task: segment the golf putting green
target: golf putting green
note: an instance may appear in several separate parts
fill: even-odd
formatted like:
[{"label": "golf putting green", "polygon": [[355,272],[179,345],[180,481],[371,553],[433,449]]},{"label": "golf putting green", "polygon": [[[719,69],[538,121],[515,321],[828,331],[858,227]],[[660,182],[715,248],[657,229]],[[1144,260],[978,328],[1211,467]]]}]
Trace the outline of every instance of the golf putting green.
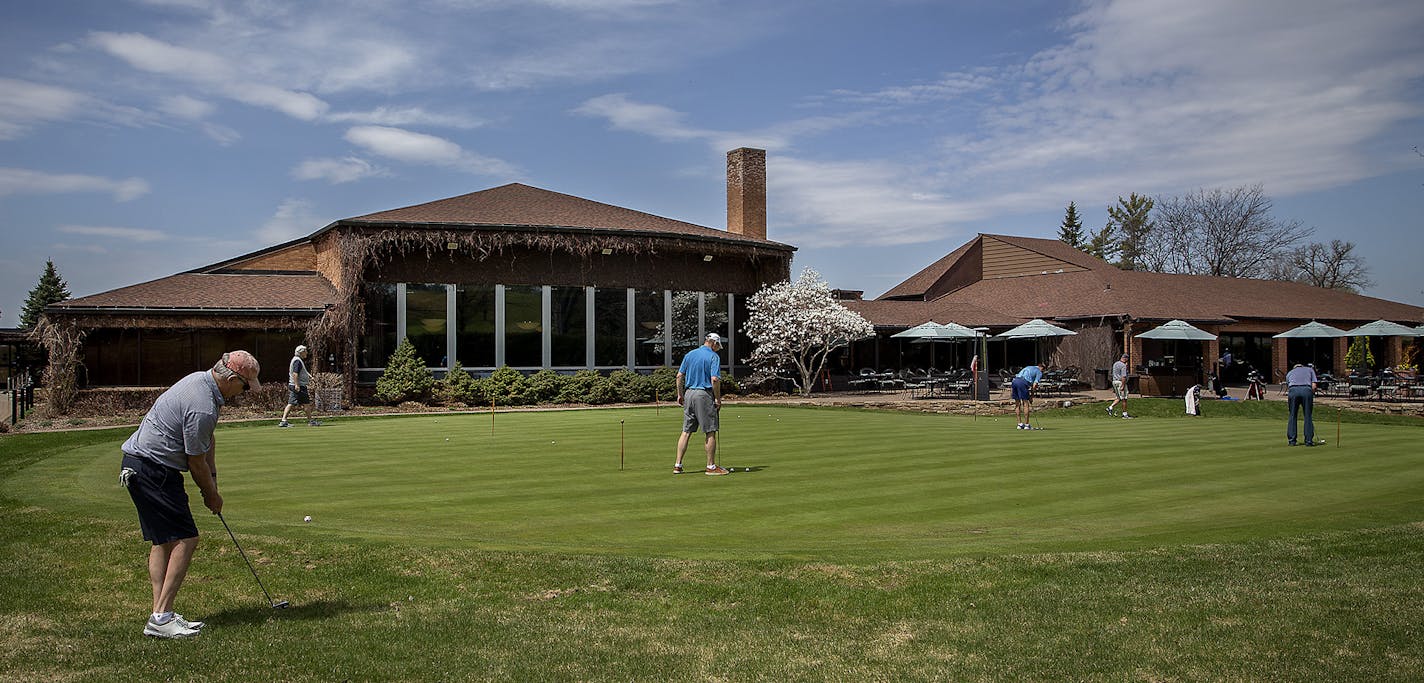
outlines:
[{"label": "golf putting green", "polygon": [[[638,408],[377,418],[338,418],[319,428],[227,424],[217,431],[217,459],[227,519],[237,533],[428,546],[720,559],[780,558],[853,562],[929,559],[1010,553],[1111,550],[1282,537],[1319,530],[1374,528],[1416,520],[1424,495],[1424,455],[1418,427],[1346,424],[1342,448],[1333,444],[1334,426],[1318,425],[1332,443],[1316,448],[1286,447],[1281,421],[1243,418],[1106,420],[1053,412],[1035,416],[1042,431],[1015,431],[1013,418],[729,404],[723,411],[720,463],[740,470],[723,478],[702,475],[702,435],[694,434],[682,476],[670,472],[682,414],[676,408]],[[38,461],[10,479],[9,494],[76,514],[130,520],[133,506],[115,480],[120,439]],[[188,483],[200,529],[213,540],[224,533]]]}]

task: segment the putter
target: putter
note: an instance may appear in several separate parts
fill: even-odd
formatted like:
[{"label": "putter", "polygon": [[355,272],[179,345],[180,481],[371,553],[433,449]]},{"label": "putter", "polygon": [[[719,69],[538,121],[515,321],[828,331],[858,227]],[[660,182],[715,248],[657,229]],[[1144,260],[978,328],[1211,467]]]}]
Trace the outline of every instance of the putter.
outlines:
[{"label": "putter", "polygon": [[232,540],[264,594],[270,606],[274,609],[284,609],[289,607],[289,601],[283,600],[274,602],[262,583],[249,559],[238,542],[230,527],[226,522],[220,511],[217,515],[229,534]]}]

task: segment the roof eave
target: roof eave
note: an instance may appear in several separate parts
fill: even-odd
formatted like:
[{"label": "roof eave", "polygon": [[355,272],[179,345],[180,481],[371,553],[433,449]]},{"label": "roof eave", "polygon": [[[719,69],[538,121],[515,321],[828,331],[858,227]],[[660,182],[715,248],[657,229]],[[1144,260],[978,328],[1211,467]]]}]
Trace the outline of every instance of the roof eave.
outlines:
[{"label": "roof eave", "polygon": [[719,244],[731,243],[740,246],[790,252],[796,251],[797,247],[768,240],[755,240],[731,235],[701,235],[673,232],[619,228],[522,224],[493,224],[458,222],[429,222],[383,221],[352,219],[343,219],[313,234],[311,238],[343,225],[363,228],[375,226],[402,228],[492,230],[526,232],[550,231],[577,234],[593,234],[615,236],[647,237],[674,240],[687,240]]}]

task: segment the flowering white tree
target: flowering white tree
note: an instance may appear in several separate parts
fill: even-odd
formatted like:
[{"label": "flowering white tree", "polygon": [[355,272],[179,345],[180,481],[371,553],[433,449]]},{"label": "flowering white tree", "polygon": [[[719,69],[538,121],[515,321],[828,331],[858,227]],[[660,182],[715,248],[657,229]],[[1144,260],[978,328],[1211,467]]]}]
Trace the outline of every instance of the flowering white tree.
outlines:
[{"label": "flowering white tree", "polygon": [[795,283],[788,281],[766,286],[748,300],[749,315],[743,329],[754,343],[754,350],[748,361],[762,373],[792,380],[803,395],[810,395],[814,378],[819,375],[830,352],[855,340],[873,336],[874,330],[871,322],[835,301],[827,284],[815,270],[806,268]]}]

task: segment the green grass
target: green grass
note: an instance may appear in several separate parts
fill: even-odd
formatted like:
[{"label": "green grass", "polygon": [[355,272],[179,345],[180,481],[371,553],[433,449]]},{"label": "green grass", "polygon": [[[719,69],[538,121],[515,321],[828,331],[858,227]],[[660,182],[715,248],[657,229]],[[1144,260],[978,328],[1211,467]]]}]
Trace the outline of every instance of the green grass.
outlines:
[{"label": "green grass", "polygon": [[[115,483],[118,445],[130,430],[14,436],[0,438],[0,539],[0,678],[364,680],[397,678],[535,680],[1022,680],[1418,680],[1424,673],[1418,642],[1424,634],[1424,452],[1418,418],[1342,414],[1338,446],[1331,411],[1316,414],[1325,448],[1286,448],[1280,402],[1209,403],[1204,418],[1178,418],[1180,401],[1134,400],[1135,420],[1110,419],[1094,404],[1037,414],[1042,431],[1014,431],[1013,418],[731,405],[723,411],[723,463],[753,470],[724,477],[669,474],[680,415],[674,410],[634,409],[515,413],[485,414],[337,420],[320,429],[225,424],[217,437],[226,514],[275,596],[293,601],[287,613],[269,610],[215,517],[197,513],[204,539],[178,608],[213,625],[195,642],[157,643],[138,636],[149,593],[132,505]],[[693,473],[703,457],[695,445],[686,458]]]}]

